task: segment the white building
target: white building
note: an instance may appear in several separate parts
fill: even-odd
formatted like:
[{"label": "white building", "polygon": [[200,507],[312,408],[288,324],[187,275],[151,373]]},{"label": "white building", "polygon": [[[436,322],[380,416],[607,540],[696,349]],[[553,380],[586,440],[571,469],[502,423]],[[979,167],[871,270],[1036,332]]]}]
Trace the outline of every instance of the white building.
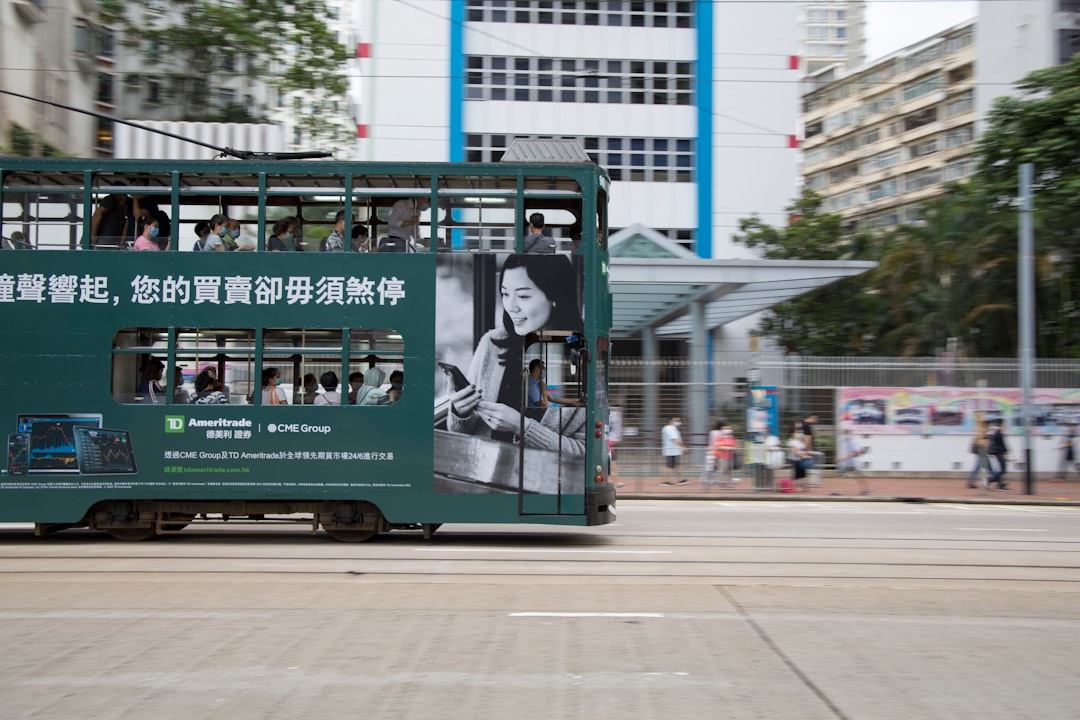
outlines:
[{"label": "white building", "polygon": [[363,83],[357,158],[364,160],[498,160],[515,137],[575,138],[613,177],[609,226],[614,230],[639,223],[679,242],[702,258],[750,256],[745,249],[730,243],[739,219],[756,214],[771,224],[785,224],[784,207],[794,198],[797,186],[798,60],[798,5],[780,1],[748,3],[642,2],[557,3],[432,0],[419,4],[359,0],[357,18]]},{"label": "white building", "polygon": [[809,0],[802,4],[799,26],[800,36],[800,54],[802,58],[802,68],[805,73],[812,74],[825,67],[838,64],[847,69],[853,69],[865,62],[866,32],[866,0]]},{"label": "white building", "polygon": [[1013,84],[1034,70],[1064,63],[1080,50],[1080,0],[980,0],[978,12],[978,31],[977,40],[979,84],[975,94],[976,110],[980,118],[985,118],[996,97],[1014,92]]}]

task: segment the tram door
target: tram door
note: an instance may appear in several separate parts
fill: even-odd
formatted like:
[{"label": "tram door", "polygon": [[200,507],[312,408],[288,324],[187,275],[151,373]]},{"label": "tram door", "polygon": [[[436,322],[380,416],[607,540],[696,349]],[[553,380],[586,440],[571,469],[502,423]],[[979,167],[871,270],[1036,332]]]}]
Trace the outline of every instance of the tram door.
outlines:
[{"label": "tram door", "polygon": [[525,349],[524,357],[528,359],[524,369],[522,388],[522,441],[519,445],[519,494],[521,514],[558,514],[581,515],[584,511],[586,408],[575,404],[579,394],[577,367],[570,364],[564,337],[558,337],[556,342],[534,343]]}]

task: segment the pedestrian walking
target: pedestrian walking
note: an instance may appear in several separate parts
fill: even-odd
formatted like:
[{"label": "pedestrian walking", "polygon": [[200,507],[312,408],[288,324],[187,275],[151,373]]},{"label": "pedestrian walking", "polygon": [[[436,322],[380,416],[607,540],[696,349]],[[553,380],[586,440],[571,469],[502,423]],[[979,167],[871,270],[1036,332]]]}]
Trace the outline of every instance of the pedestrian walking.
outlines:
[{"label": "pedestrian walking", "polygon": [[984,417],[980,414],[976,417],[975,432],[970,449],[974,459],[974,463],[967,479],[968,487],[974,489],[981,485],[986,488],[990,477],[993,473],[989,460],[988,443],[989,429]]},{"label": "pedestrian walking", "polygon": [[855,481],[859,496],[865,496],[871,495],[867,480],[859,469],[857,459],[866,453],[866,449],[859,447],[849,431],[845,429],[842,433],[841,453],[836,459],[836,470],[838,475],[850,475]]},{"label": "pedestrian walking", "polygon": [[1070,468],[1075,464],[1075,443],[1077,435],[1076,428],[1076,424],[1070,422],[1066,427],[1066,432],[1056,449],[1061,452],[1057,477],[1053,478],[1051,482],[1063,482],[1067,480]]},{"label": "pedestrian walking", "polygon": [[1000,419],[996,419],[992,425],[988,438],[988,454],[997,461],[997,467],[988,481],[988,485],[997,484],[999,490],[1007,490],[1008,486],[1004,480],[1008,451],[1002,427],[1004,422]]},{"label": "pedestrian walking", "polygon": [[686,448],[682,440],[680,429],[681,423],[681,418],[674,415],[663,428],[661,434],[664,463],[663,473],[666,479],[661,482],[662,485],[681,485],[689,482],[687,478],[682,478],[679,468],[680,464],[680,459]]}]

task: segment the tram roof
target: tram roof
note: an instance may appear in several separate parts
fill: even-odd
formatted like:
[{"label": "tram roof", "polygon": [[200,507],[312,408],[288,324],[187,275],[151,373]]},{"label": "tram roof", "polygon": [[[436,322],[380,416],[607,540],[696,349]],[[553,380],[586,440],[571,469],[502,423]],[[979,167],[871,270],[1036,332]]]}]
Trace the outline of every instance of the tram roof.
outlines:
[{"label": "tram roof", "polygon": [[201,194],[253,195],[258,192],[261,179],[265,176],[269,194],[340,195],[344,193],[344,174],[350,174],[354,193],[373,196],[400,197],[430,192],[434,183],[440,195],[509,195],[516,192],[520,179],[526,194],[580,196],[586,189],[578,182],[587,177],[598,177],[602,187],[607,188],[609,182],[605,173],[594,165],[561,163],[531,163],[526,167],[501,163],[371,163],[304,161],[177,161],[164,165],[158,161],[97,161],[35,158],[32,164],[6,158],[3,169],[4,192],[85,192],[89,181],[91,191],[97,193],[123,192],[135,187],[163,191],[170,189],[171,173],[177,173],[184,200],[189,201]]},{"label": "tram roof", "polygon": [[704,304],[703,323],[709,330],[745,317],[848,277],[855,276],[874,268],[878,263],[862,261],[814,261],[739,259],[703,259],[649,228],[632,226],[613,235],[610,240],[610,284],[613,297],[612,336],[632,336],[651,326],[658,335],[684,337],[692,335],[691,303],[699,301]]}]

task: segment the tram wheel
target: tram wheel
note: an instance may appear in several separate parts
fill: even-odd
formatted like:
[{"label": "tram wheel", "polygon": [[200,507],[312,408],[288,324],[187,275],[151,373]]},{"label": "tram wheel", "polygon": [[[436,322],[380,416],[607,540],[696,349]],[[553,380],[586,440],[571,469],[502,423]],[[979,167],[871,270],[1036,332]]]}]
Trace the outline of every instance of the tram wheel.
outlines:
[{"label": "tram wheel", "polygon": [[123,541],[135,542],[147,540],[156,536],[156,528],[152,527],[125,527],[107,528],[106,532],[115,539]]},{"label": "tram wheel", "polygon": [[324,531],[332,538],[338,541],[352,543],[367,541],[378,534],[382,521],[382,514],[374,504],[364,501],[344,501],[336,504],[332,513],[325,513],[320,515],[320,523]]}]

